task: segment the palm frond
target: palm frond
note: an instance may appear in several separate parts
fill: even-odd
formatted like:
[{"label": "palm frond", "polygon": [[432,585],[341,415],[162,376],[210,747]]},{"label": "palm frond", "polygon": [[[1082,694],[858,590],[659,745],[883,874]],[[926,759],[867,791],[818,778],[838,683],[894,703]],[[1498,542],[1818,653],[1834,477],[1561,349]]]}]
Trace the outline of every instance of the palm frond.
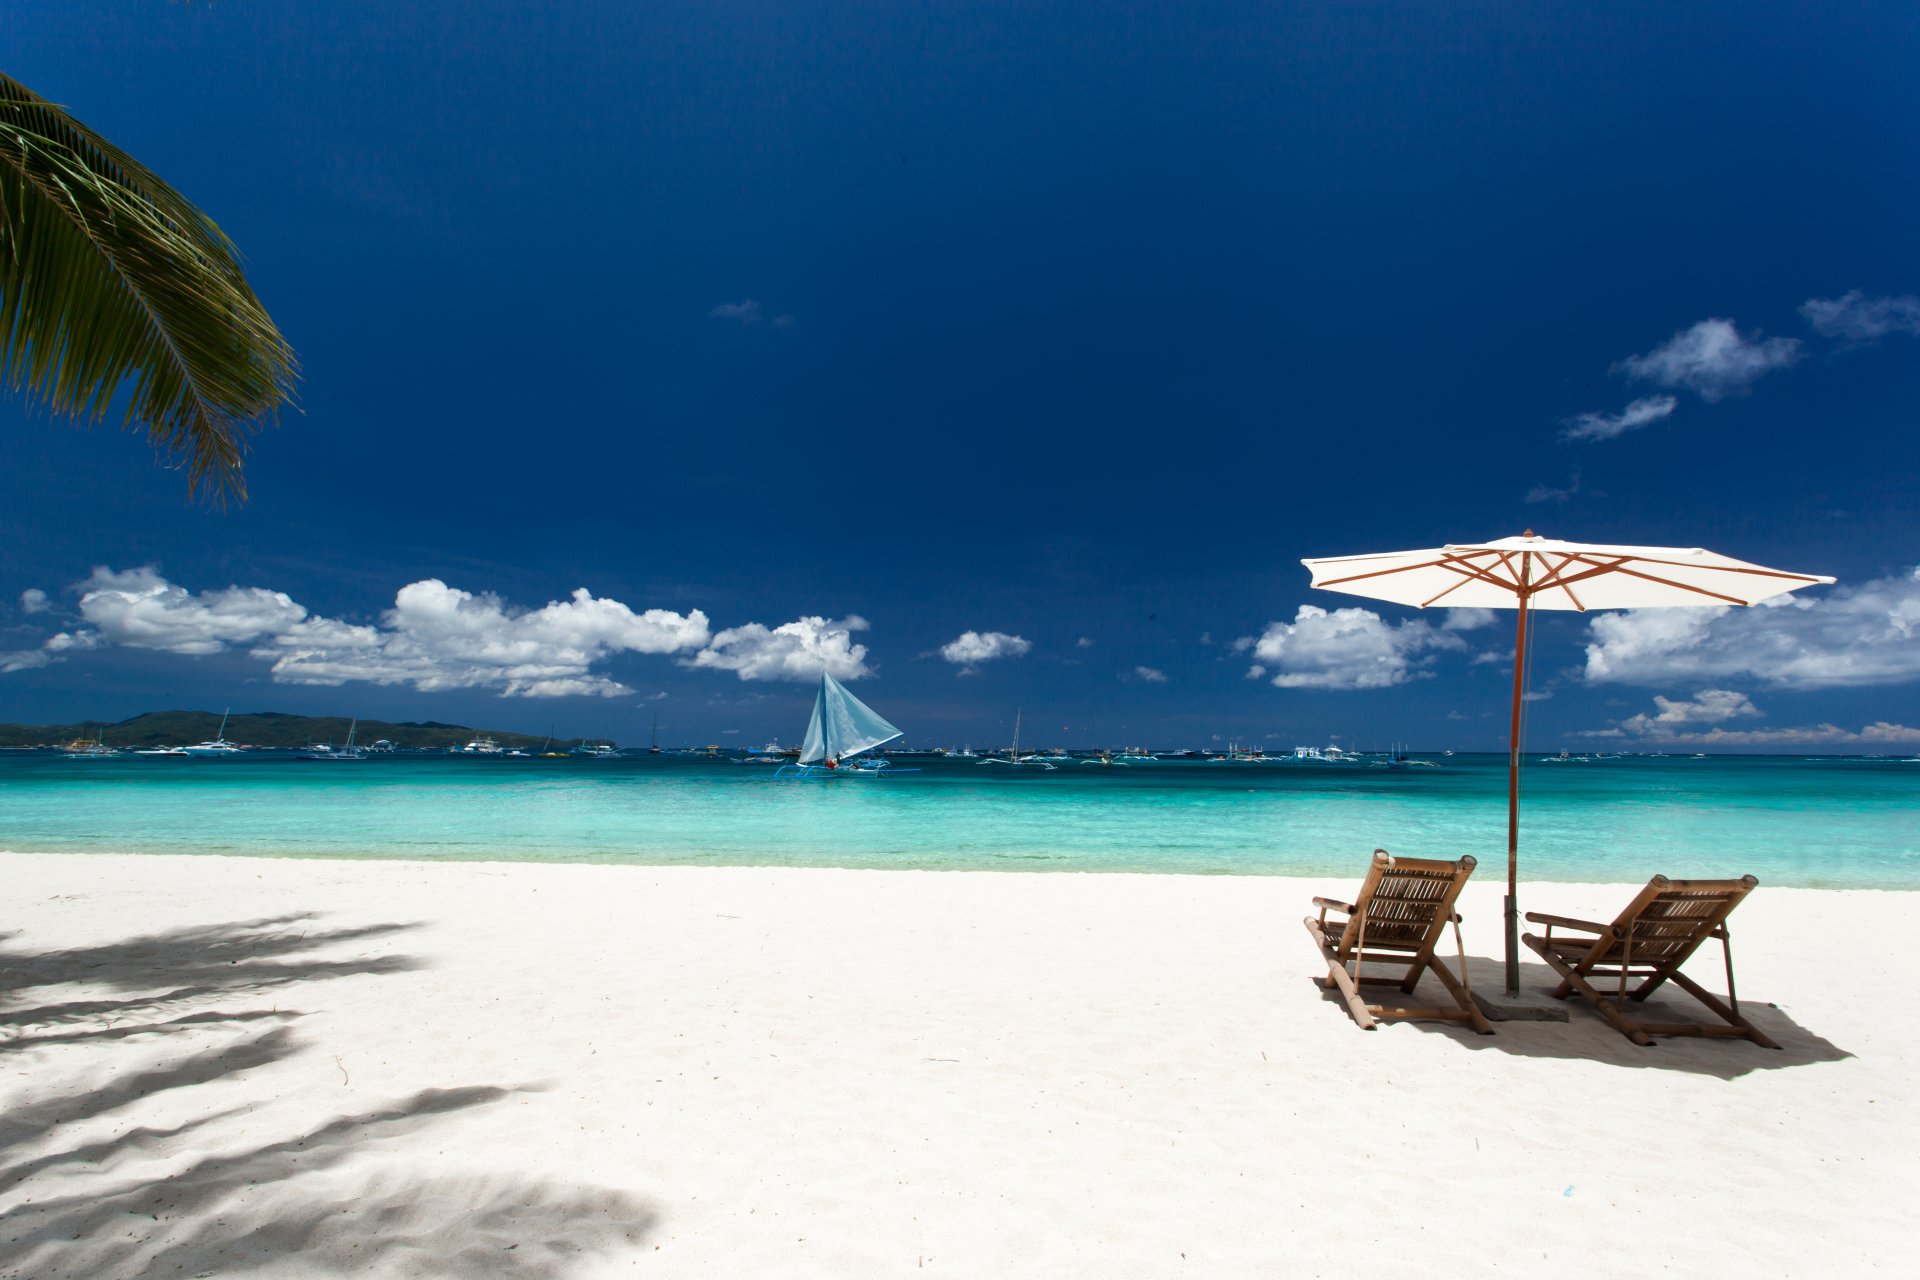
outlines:
[{"label": "palm frond", "polygon": [[237,249],[215,223],[157,176],[54,104],[0,74],[0,368],[11,388],[81,421],[98,422],[130,378],[126,426],[143,427],[158,447],[185,464],[190,493],[245,499],[242,459],[249,433],[291,401],[298,366],[293,352],[244,278]]}]

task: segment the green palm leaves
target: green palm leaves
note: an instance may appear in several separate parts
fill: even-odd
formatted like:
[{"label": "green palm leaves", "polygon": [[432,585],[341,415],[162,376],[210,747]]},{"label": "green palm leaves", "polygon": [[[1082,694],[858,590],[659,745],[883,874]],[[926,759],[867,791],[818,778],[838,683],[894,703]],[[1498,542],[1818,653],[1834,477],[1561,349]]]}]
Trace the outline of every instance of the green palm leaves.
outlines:
[{"label": "green palm leaves", "polygon": [[126,425],[143,425],[156,446],[185,465],[190,492],[245,499],[242,457],[250,430],[290,401],[298,367],[294,354],[243,277],[236,248],[214,223],[156,175],[47,100],[0,74],[0,365],[11,388],[83,421],[100,421],[122,386],[131,379]]}]

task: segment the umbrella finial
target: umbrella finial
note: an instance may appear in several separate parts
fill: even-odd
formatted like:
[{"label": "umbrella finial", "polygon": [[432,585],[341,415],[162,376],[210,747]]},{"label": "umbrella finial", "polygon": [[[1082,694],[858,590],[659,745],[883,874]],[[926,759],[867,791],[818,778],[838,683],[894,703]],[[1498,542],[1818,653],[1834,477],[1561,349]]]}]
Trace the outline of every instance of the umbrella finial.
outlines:
[{"label": "umbrella finial", "polygon": [[1523,532],[1523,537],[1532,538],[1536,536],[1534,532],[1530,527]]}]

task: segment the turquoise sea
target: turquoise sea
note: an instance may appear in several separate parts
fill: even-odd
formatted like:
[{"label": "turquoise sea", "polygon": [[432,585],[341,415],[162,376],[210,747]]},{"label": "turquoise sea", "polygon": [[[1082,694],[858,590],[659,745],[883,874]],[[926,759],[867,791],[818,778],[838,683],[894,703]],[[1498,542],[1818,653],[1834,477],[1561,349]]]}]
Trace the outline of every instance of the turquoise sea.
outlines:
[{"label": "turquoise sea", "polygon": [[[1440,768],[1156,762],[1127,768],[1064,764],[1053,772],[1015,771],[964,760],[901,760],[922,771],[881,780],[775,781],[770,768],[677,755],[557,760],[406,754],[324,765],[269,751],[231,759],[127,758],[86,762],[38,752],[0,752],[0,849],[435,859],[1060,871],[1350,875],[1376,845],[1407,855],[1481,858],[1484,872],[1504,863],[1505,755],[1434,757]],[[1753,874],[1775,886],[1920,888],[1920,761],[1722,756],[1615,759],[1551,765],[1531,756],[1523,778],[1522,867],[1526,879],[1639,881],[1656,872],[1678,877]]]}]

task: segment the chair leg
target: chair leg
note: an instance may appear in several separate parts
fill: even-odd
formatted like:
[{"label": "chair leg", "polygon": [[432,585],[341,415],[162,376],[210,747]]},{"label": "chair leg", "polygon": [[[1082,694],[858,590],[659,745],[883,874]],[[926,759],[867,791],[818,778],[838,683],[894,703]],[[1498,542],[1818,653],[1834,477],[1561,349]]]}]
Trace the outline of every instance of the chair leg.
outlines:
[{"label": "chair leg", "polygon": [[1322,984],[1336,987],[1342,994],[1353,1018],[1362,1030],[1375,1030],[1377,1023],[1353,979],[1336,955],[1327,946],[1315,917],[1306,917],[1304,923],[1329,966],[1328,978]]},{"label": "chair leg", "polygon": [[1585,979],[1534,935],[1528,934],[1522,938],[1536,952],[1562,977],[1562,983],[1554,994],[1565,999],[1564,993],[1578,992],[1597,1013],[1632,1042],[1642,1047],[1654,1047],[1654,1041],[1606,997],[1593,988]]},{"label": "chair leg", "polygon": [[1428,962],[1430,969],[1443,984],[1466,1015],[1469,1022],[1478,1034],[1489,1035],[1496,1033],[1473,1001],[1467,988],[1462,985],[1438,957],[1433,957]]},{"label": "chair leg", "polygon": [[1693,996],[1710,1010],[1728,1023],[1740,1029],[1750,1041],[1761,1046],[1778,1050],[1782,1047],[1774,1042],[1715,996],[1678,971],[1669,975],[1674,983]]}]

